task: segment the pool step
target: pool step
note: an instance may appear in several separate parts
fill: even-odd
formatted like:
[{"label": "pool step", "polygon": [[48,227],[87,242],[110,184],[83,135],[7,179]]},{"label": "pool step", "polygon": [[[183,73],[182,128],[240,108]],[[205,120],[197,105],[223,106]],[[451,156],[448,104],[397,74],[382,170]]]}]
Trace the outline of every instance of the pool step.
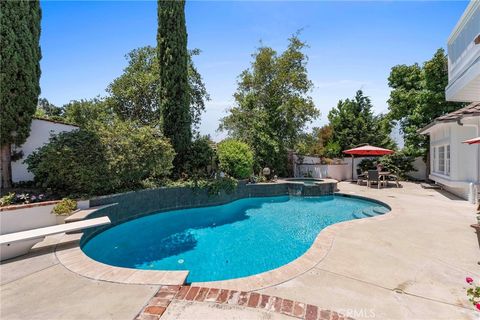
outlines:
[{"label": "pool step", "polygon": [[388,212],[389,210],[388,208],[381,206],[377,206],[379,207],[373,207],[373,211],[377,214],[384,214]]},{"label": "pool step", "polygon": [[376,212],[374,212],[372,207],[367,207],[369,208],[366,208],[362,210],[362,214],[368,217],[372,217],[378,215]]},{"label": "pool step", "polygon": [[366,216],[360,211],[361,212],[357,212],[353,213],[353,217],[356,219],[360,219],[368,217]]},{"label": "pool step", "polygon": [[366,208],[353,213],[353,217],[356,219],[360,219],[364,218],[373,217],[375,216],[384,214],[389,211],[387,208],[378,206],[379,207],[368,207]]}]

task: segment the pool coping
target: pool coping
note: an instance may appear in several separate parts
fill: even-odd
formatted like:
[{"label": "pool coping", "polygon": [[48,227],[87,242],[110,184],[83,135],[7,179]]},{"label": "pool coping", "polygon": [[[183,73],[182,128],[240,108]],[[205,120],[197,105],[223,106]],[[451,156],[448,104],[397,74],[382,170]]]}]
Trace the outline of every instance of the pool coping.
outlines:
[{"label": "pool coping", "polygon": [[[249,276],[226,280],[202,282],[191,282],[192,286],[233,290],[252,291],[260,290],[286,282],[307,272],[320,263],[328,254],[334,243],[335,236],[338,232],[349,228],[360,223],[368,223],[392,218],[397,213],[392,206],[375,198],[365,197],[354,194],[349,194],[338,192],[333,195],[357,198],[375,202],[391,209],[387,213],[367,218],[357,219],[340,222],[329,226],[321,230],[310,247],[306,252],[294,260],[275,269]],[[184,285],[189,272],[188,270],[144,270],[120,267],[105,264],[92,259],[81,250],[79,243],[82,233],[76,235],[78,240],[66,246],[57,246],[55,250],[56,259],[67,269],[79,275],[90,279],[127,284],[162,285]]]}]

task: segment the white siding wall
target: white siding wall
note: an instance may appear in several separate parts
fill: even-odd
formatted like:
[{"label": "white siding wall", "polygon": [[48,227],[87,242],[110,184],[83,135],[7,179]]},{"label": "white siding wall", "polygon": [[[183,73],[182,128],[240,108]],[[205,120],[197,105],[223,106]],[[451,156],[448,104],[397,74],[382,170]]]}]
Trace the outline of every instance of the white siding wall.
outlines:
[{"label": "white siding wall", "polygon": [[[462,119],[463,126],[454,122],[442,123],[436,125],[430,129],[431,173],[429,178],[445,186],[445,189],[465,199],[469,199],[470,193],[470,183],[478,184],[480,181],[480,145],[473,145],[463,144],[462,141],[476,137],[480,135],[480,117],[467,117]],[[450,145],[450,175],[435,172],[434,153],[434,148],[442,145]]]},{"label": "white siding wall", "polygon": [[23,158],[12,163],[12,178],[13,182],[26,181],[30,181],[34,178],[32,173],[27,170],[27,166],[23,162],[31,153],[45,144],[47,144],[51,136],[65,131],[71,131],[77,129],[77,126],[68,125],[39,119],[35,119],[32,121],[30,134],[25,143],[21,146],[17,148],[17,151],[22,150],[23,152]]}]

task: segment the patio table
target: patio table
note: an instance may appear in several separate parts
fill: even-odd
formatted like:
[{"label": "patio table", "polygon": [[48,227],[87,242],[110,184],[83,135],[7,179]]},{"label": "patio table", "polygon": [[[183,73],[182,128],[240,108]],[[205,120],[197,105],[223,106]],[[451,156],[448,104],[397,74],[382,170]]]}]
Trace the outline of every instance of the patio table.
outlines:
[{"label": "patio table", "polygon": [[388,186],[388,182],[387,178],[391,177],[395,179],[396,186],[399,187],[398,178],[397,176],[392,174],[391,172],[385,171],[381,171],[383,172],[379,172],[379,178],[382,184],[383,183],[386,187]]}]

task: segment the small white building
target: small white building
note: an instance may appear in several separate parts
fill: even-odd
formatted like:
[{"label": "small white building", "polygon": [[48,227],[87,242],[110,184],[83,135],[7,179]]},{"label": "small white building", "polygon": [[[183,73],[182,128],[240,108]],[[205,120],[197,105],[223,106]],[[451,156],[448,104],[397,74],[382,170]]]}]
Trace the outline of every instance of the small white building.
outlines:
[{"label": "small white building", "polygon": [[437,183],[442,185],[449,191],[471,202],[475,202],[480,186],[480,145],[469,145],[461,142],[480,136],[480,1],[471,1],[449,37],[448,42],[448,84],[445,91],[447,101],[471,102],[468,106],[438,118],[426,127],[420,130],[421,133],[430,135],[430,173],[429,178]]},{"label": "small white building", "polygon": [[28,156],[43,145],[48,143],[51,136],[63,132],[78,129],[78,127],[73,125],[53,120],[34,118],[31,123],[30,134],[24,144],[15,148],[15,152],[22,152],[24,156],[20,159],[12,162],[12,182],[31,181],[34,177],[32,173],[28,171],[27,166],[24,161]]}]

